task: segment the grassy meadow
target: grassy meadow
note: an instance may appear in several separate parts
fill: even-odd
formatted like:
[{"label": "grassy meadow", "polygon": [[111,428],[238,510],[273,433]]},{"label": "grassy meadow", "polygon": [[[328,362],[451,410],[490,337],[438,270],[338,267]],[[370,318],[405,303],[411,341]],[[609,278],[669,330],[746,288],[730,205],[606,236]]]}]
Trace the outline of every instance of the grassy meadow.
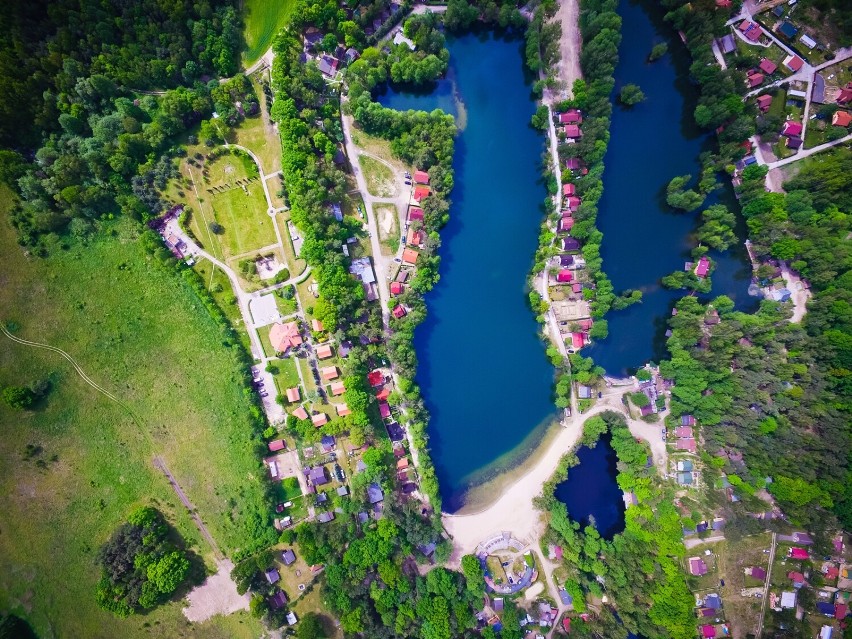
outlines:
[{"label": "grassy meadow", "polygon": [[42,260],[25,257],[6,221],[9,192],[0,191],[0,252],[5,256],[0,271],[0,321],[15,327],[17,337],[54,345],[70,353],[91,378],[127,403],[138,417],[138,424],[125,410],[83,383],[66,360],[51,352],[15,344],[0,335],[0,387],[49,379],[53,390],[33,411],[17,412],[0,404],[0,574],[0,608],[28,617],[41,637],[237,637],[258,636],[260,627],[245,613],[190,626],[181,614],[179,601],[147,614],[120,621],[96,607],[93,595],[99,572],[94,560],[97,549],[137,504],[152,504],[160,508],[210,568],[213,557],[164,477],[152,466],[152,457],[161,454],[224,552],[230,554],[248,541],[247,513],[262,500],[261,468],[252,443],[250,404],[243,391],[243,364],[222,342],[221,332],[181,277],[155,263],[138,243],[138,227],[127,221],[114,222],[99,236]]},{"label": "grassy meadow", "polygon": [[244,35],[247,47],[243,58],[248,65],[254,62],[270,47],[275,36],[280,29],[284,27],[295,6],[295,0],[282,0],[278,1],[260,0],[244,0],[242,6],[245,25]]}]

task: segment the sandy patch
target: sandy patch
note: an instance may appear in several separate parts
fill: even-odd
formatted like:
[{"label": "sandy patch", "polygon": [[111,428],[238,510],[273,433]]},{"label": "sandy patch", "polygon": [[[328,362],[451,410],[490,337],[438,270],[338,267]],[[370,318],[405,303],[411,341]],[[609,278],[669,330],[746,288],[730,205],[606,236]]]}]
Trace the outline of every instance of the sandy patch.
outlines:
[{"label": "sandy patch", "polygon": [[525,592],[524,596],[527,601],[532,601],[536,599],[545,589],[544,584],[540,581],[530,586]]},{"label": "sandy patch", "polygon": [[183,614],[190,622],[202,622],[216,615],[228,615],[240,610],[249,610],[249,594],[239,595],[235,584],[230,577],[230,573],[234,566],[230,560],[222,560],[217,562],[218,569],[216,573],[208,577],[202,585],[195,588],[187,595],[188,605],[183,610]]}]

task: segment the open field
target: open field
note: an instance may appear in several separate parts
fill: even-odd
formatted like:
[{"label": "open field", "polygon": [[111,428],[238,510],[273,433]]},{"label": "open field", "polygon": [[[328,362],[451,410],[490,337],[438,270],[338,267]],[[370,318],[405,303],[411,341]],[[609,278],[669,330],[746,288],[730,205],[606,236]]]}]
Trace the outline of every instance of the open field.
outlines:
[{"label": "open field", "polygon": [[358,159],[361,168],[364,174],[368,189],[371,195],[381,197],[395,197],[398,192],[398,188],[393,171],[383,163],[369,156],[361,155]]},{"label": "open field", "polygon": [[277,242],[273,226],[273,222],[267,212],[266,202],[262,186],[258,180],[244,188],[236,188],[208,197],[215,221],[224,228],[224,232],[214,236],[226,258],[263,248]]},{"label": "open field", "polygon": [[[151,465],[152,456],[161,454],[225,553],[247,544],[247,516],[253,504],[261,503],[260,466],[253,449],[249,404],[243,393],[243,367],[223,344],[218,328],[181,278],[154,263],[137,241],[139,228],[127,221],[110,223],[116,238],[91,240],[84,246],[77,244],[45,260],[26,259],[16,244],[13,232],[4,222],[0,227],[0,251],[4,256],[0,294],[1,321],[16,327],[15,336],[63,348],[96,381],[129,405],[138,420],[84,383],[65,360],[51,352],[15,344],[0,336],[0,385],[25,384],[49,378],[53,390],[34,411],[16,412],[0,405],[0,467],[0,607],[29,617],[41,637],[149,637],[152,628],[165,637],[250,637],[260,635],[260,626],[245,613],[191,627],[181,615],[179,601],[142,617],[118,620],[96,607],[93,594],[99,572],[93,560],[98,547],[138,504],[152,503],[161,509],[210,568],[213,557],[164,477]],[[4,221],[9,192],[3,191],[0,208]],[[23,454],[30,444],[39,452],[27,460]]]},{"label": "open field", "polygon": [[202,277],[208,291],[230,321],[246,350],[250,352],[250,339],[247,331],[229,279],[223,270],[217,267],[207,260],[200,260],[192,267]]},{"label": "open field", "polygon": [[[261,73],[265,74],[269,72],[259,72],[250,77],[261,111],[259,115],[245,118],[233,131],[234,138],[230,142],[246,147],[256,154],[260,160],[263,172],[268,175],[281,170],[281,153],[280,138],[269,116],[262,86],[260,81]],[[264,6],[280,8],[285,2],[264,2]],[[270,190],[276,191],[281,187],[276,184],[275,188]]]},{"label": "open field", "polygon": [[295,6],[295,0],[283,0],[276,2],[270,2],[266,0],[242,0],[242,13],[245,23],[244,35],[247,47],[244,53],[244,59],[247,64],[253,63],[270,47],[275,36],[280,29],[284,27]]},{"label": "open field", "polygon": [[325,636],[331,639],[339,639],[344,636],[338,625],[328,612],[322,600],[320,592],[321,589],[320,585],[323,579],[321,577],[315,581],[312,589],[300,597],[291,607],[300,619],[306,612],[317,612],[320,616]]},{"label": "open field", "polygon": [[399,218],[397,207],[393,204],[376,204],[373,208],[378,222],[379,232],[382,250],[383,255],[390,255],[395,254],[399,246],[400,239]]}]

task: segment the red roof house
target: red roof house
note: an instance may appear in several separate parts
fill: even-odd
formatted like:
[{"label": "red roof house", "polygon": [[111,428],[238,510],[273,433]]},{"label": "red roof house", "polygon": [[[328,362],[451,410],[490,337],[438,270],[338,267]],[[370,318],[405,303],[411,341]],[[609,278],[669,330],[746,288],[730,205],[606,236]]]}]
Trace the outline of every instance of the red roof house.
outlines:
[{"label": "red roof house", "polygon": [[794,571],[789,571],[787,577],[792,581],[794,585],[801,586],[805,581],[804,575],[802,573]]},{"label": "red roof house", "polygon": [[559,123],[564,125],[565,124],[582,124],[582,115],[580,111],[576,109],[571,109],[566,112],[559,115]]},{"label": "red roof house", "polygon": [[392,282],[390,286],[390,294],[396,296],[402,294],[404,290],[403,284],[399,282]]},{"label": "red roof house", "polygon": [[756,102],[759,109],[764,112],[768,111],[771,105],[772,101],[772,95],[762,95],[757,98]]},{"label": "red roof house", "polygon": [[407,313],[402,305],[397,305],[392,311],[393,316],[398,319],[400,319],[406,315]]},{"label": "red roof house", "polygon": [[782,130],[781,134],[789,137],[796,136],[800,136],[802,132],[802,125],[800,122],[792,121],[786,121]]},{"label": "red roof house", "polygon": [[339,376],[339,372],[336,366],[327,366],[320,369],[320,373],[322,378],[327,381],[334,380]]},{"label": "red roof house", "polygon": [[563,196],[571,196],[575,195],[576,189],[575,185],[572,183],[568,183],[563,185]]},{"label": "red roof house", "polygon": [[419,185],[415,187],[413,197],[416,201],[420,202],[424,198],[429,196],[431,192],[428,186]]},{"label": "red roof house", "polygon": [[572,292],[575,293],[582,293],[583,288],[581,283],[580,282],[576,282],[572,284]]},{"label": "red roof house", "polygon": [[571,157],[566,160],[566,168],[573,171],[582,169],[582,160],[578,157]]},{"label": "red roof house", "polygon": [[343,381],[333,382],[330,386],[330,391],[333,396],[337,396],[342,395],[345,391],[345,385]]},{"label": "red roof house", "polygon": [[406,235],[406,244],[410,245],[420,245],[422,242],[422,232],[413,228],[414,227],[409,227],[408,231]]},{"label": "red roof house", "polygon": [[582,132],[579,126],[575,124],[568,124],[563,127],[563,131],[566,137],[570,139],[578,139],[582,137]]},{"label": "red roof house", "polygon": [[572,217],[565,217],[560,220],[559,231],[570,231],[574,225],[575,221]]},{"label": "red roof house", "polygon": [[705,278],[709,272],[710,264],[709,258],[702,256],[699,260],[695,269],[695,275],[699,278]]},{"label": "red roof house", "polygon": [[690,575],[699,576],[707,574],[708,570],[706,563],[699,557],[691,557],[688,562]]},{"label": "red roof house", "polygon": [[311,321],[312,329],[313,331],[318,332],[322,332],[324,329],[323,323],[320,320],[316,319],[312,319]]},{"label": "red roof house", "polygon": [[571,618],[567,616],[565,616],[562,620],[563,629],[564,629],[566,633],[570,633],[571,631]]},{"label": "red roof house", "polygon": [[567,204],[571,211],[576,211],[579,207],[582,201],[580,197],[574,196],[569,196],[567,199]]},{"label": "red roof house", "polygon": [[384,419],[389,418],[391,415],[389,404],[385,402],[379,402],[379,408],[380,416]]},{"label": "red roof house", "polygon": [[299,387],[294,387],[286,389],[286,394],[288,402],[295,402],[299,401],[300,397],[300,391]]},{"label": "red roof house", "polygon": [[694,436],[693,429],[687,426],[680,426],[674,429],[674,433],[675,437],[682,438],[691,438]]},{"label": "red roof house", "polygon": [[407,248],[402,252],[402,262],[411,265],[415,265],[418,257],[419,256],[419,252],[413,249]]},{"label": "red roof house", "polygon": [[839,620],[844,620],[848,612],[848,605],[845,603],[835,603],[835,618]]},{"label": "red roof house", "polygon": [[696,440],[693,438],[682,438],[677,440],[676,445],[677,450],[684,450],[688,452],[695,453],[697,448],[696,447]]},{"label": "red roof house", "polygon": [[384,376],[380,370],[376,369],[367,374],[367,380],[371,387],[376,387],[382,385],[384,382]]},{"label": "red roof house", "polygon": [[758,86],[763,83],[764,79],[764,75],[760,73],[754,73],[754,74],[747,76],[747,83],[750,88],[754,88]]},{"label": "red roof house", "polygon": [[590,330],[594,322],[590,319],[581,319],[583,320],[579,320],[578,324],[582,330],[586,331]]},{"label": "red roof house", "polygon": [[790,71],[796,72],[800,70],[804,65],[804,61],[800,57],[793,55],[786,57],[783,63]]},{"label": "red roof house", "polygon": [[298,347],[303,341],[296,322],[292,321],[284,324],[278,323],[272,325],[269,332],[270,343],[277,352],[283,352],[292,347]]},{"label": "red roof house", "polygon": [[716,629],[714,625],[705,624],[701,626],[701,631],[703,639],[714,639],[716,636]]},{"label": "red roof house", "polygon": [[572,332],[571,337],[572,335],[572,344],[573,348],[577,349],[582,348],[585,344],[585,337],[583,333],[579,332]]},{"label": "red roof house", "polygon": [[768,75],[774,73],[777,69],[777,65],[770,60],[763,58],[760,63],[759,67],[764,73]]},{"label": "red roof house", "polygon": [[299,406],[292,414],[298,419],[303,420],[308,419],[308,414],[304,407]]},{"label": "red roof house", "polygon": [[430,177],[428,173],[421,170],[419,170],[414,172],[414,182],[420,184],[424,184],[428,185],[430,181]]},{"label": "red roof house", "polygon": [[319,345],[316,349],[316,355],[318,359],[327,359],[333,356],[333,349],[329,343]]},{"label": "red roof house", "polygon": [[852,115],[847,111],[840,110],[835,112],[832,118],[832,125],[842,127],[848,127],[852,121]]},{"label": "red roof house", "polygon": [[314,426],[318,428],[323,425],[325,425],[328,421],[328,416],[324,413],[316,413],[311,416],[311,420]]},{"label": "red roof house", "polygon": [[408,218],[411,222],[415,220],[422,221],[424,218],[424,213],[422,209],[417,207],[410,207],[408,213]]},{"label": "red roof house", "polygon": [[352,410],[348,408],[347,404],[343,403],[344,404],[335,404],[335,408],[338,416],[343,417],[351,414]]},{"label": "red roof house", "polygon": [[388,387],[383,387],[376,395],[376,399],[379,401],[386,401],[390,395],[390,391]]},{"label": "red roof house", "polygon": [[791,547],[789,557],[796,560],[807,560],[809,557],[808,551],[806,549],[797,547]]},{"label": "red roof house", "polygon": [[558,272],[557,277],[557,282],[567,283],[571,282],[573,278],[573,273],[567,269],[563,269]]},{"label": "red roof house", "polygon": [[285,441],[283,439],[280,439],[269,442],[268,447],[269,451],[276,452],[285,449],[286,447]]},{"label": "red roof house", "polygon": [[839,92],[836,100],[837,104],[843,105],[852,102],[852,82]]}]

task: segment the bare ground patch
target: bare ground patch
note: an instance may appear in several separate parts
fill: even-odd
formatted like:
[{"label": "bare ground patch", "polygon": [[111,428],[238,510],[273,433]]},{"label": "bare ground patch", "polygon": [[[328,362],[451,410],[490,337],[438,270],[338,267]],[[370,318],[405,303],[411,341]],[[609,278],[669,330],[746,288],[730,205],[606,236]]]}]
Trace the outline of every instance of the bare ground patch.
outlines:
[{"label": "bare ground patch", "polygon": [[229,574],[235,565],[229,560],[217,561],[217,572],[207,578],[203,584],[195,588],[187,595],[188,605],[183,610],[184,616],[191,622],[203,622],[216,615],[228,615],[238,611],[249,609],[249,598],[247,594],[239,595],[235,584]]}]

